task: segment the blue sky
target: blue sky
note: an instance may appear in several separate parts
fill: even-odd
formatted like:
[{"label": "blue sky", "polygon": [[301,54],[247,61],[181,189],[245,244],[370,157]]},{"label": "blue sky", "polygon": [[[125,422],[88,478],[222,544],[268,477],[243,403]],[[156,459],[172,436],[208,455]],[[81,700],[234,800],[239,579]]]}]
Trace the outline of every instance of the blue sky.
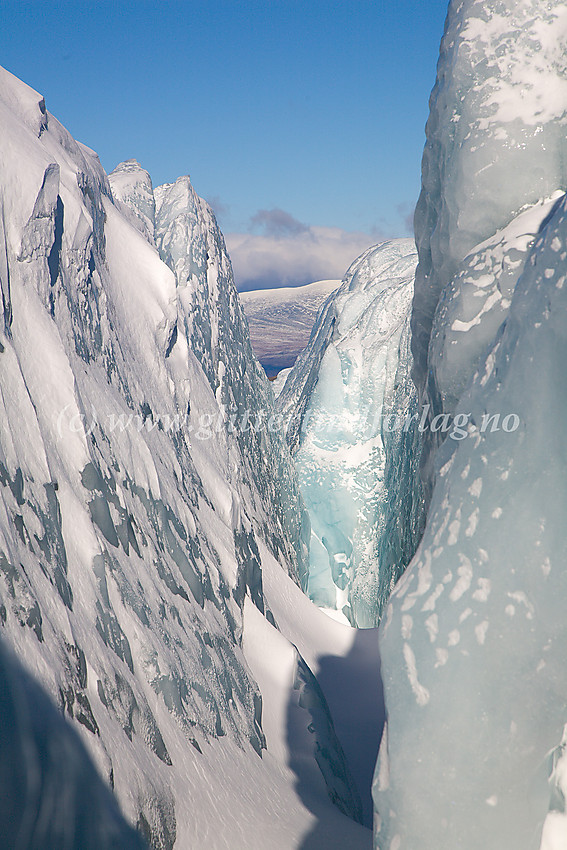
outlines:
[{"label": "blue sky", "polygon": [[[46,96],[47,106],[77,138],[97,151],[107,172],[123,159],[137,158],[150,173],[156,185],[188,172],[198,193],[212,202],[231,248],[239,283],[263,285],[301,283],[315,276],[341,276],[349,254],[385,237],[408,234],[408,220],[419,192],[424,129],[448,0],[187,0],[35,2],[1,0],[0,63]],[[276,246],[279,258],[272,269],[266,256]],[[311,265],[308,258],[310,244],[316,244]],[[291,260],[286,272],[286,245]]]}]

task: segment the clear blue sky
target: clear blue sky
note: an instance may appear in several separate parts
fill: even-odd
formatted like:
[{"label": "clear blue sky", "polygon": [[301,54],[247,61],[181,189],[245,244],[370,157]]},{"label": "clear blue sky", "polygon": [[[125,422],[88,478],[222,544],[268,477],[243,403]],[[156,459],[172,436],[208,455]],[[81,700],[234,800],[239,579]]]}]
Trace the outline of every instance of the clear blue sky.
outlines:
[{"label": "clear blue sky", "polygon": [[96,150],[108,172],[122,159],[138,158],[158,185],[189,172],[197,192],[214,203],[225,233],[269,232],[270,222],[254,216],[261,210],[282,210],[303,225],[362,232],[374,237],[407,234],[407,220],[419,192],[424,129],[448,0],[186,0],[119,0],[115,2],[27,2],[23,0],[2,0],[0,7],[0,63],[46,96],[47,107],[78,139]]}]

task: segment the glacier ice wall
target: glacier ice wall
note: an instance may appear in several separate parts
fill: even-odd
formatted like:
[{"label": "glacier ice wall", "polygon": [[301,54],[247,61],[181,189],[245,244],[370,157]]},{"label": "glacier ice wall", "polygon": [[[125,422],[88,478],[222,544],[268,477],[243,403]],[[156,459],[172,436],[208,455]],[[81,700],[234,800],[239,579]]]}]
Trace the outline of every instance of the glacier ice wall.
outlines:
[{"label": "glacier ice wall", "polygon": [[563,388],[566,247],[565,220],[565,123],[567,119],[567,6],[558,2],[450,2],[427,129],[422,192],[414,218],[419,257],[412,317],[413,372],[422,401],[430,404],[430,425],[437,414],[453,414],[469,424],[458,440],[425,431],[422,470],[429,507],[425,532],[415,557],[395,590],[381,625],[381,657],[388,719],[374,782],[376,847],[382,850],[428,850],[433,848],[554,850],[567,844],[565,808],[565,681],[562,657],[565,627],[560,601],[565,593],[564,549]]},{"label": "glacier ice wall", "polygon": [[[431,405],[432,416],[444,410],[451,413],[509,309],[511,295],[533,239],[561,190],[567,188],[565,148],[567,74],[564,56],[567,43],[567,8],[558,0],[454,0],[450,5],[440,53],[437,80],[432,93],[422,169],[422,190],[415,214],[415,233],[419,256],[412,321],[414,373],[421,400]],[[428,493],[432,482],[432,463],[439,436],[425,440],[424,461]]]},{"label": "glacier ice wall", "polygon": [[[94,152],[76,142],[46,109],[42,97],[3,70],[0,74],[0,286],[2,294],[0,347],[0,620],[7,641],[73,722],[127,815],[154,847],[221,846],[232,833],[248,849],[267,845],[282,822],[289,832],[294,817],[306,819],[287,772],[273,767],[262,726],[263,697],[242,650],[243,607],[248,598],[271,624],[275,622],[263,588],[263,565],[276,564],[283,588],[300,584],[306,572],[308,521],[283,435],[252,418],[272,411],[272,390],[251,352],[246,323],[238,302],[223,241],[210,208],[195,195],[187,177],[154,191],[148,174],[133,161],[121,164],[108,180]],[[323,760],[329,795],[339,800],[342,786],[332,770],[349,775],[339,743]],[[364,830],[337,811],[336,846],[349,834],[356,847],[367,839]],[[357,789],[348,787],[343,807],[356,816]],[[259,804],[270,785],[274,804],[265,816]],[[250,819],[259,825],[254,837],[240,835]],[[337,741],[312,722],[309,733]],[[244,823],[234,825],[235,812],[241,812]]]},{"label": "glacier ice wall", "polygon": [[135,227],[142,233],[149,243],[155,246],[156,204],[152,181],[148,172],[135,160],[129,160],[119,164],[108,176],[114,202]]},{"label": "glacier ice wall", "polygon": [[[272,401],[269,387],[253,354],[241,305],[234,286],[232,270],[223,237],[210,206],[196,194],[187,176],[153,190],[154,204],[152,208],[147,199],[149,175],[135,162],[129,161],[118,166],[109,177],[114,192],[118,186],[121,201],[129,207],[138,220],[153,222],[154,239],[161,258],[176,275],[177,315],[170,328],[165,354],[168,359],[180,333],[186,338],[191,351],[200,363],[231,436],[232,461],[229,466],[233,478],[245,483],[255,516],[263,518],[261,533],[273,552],[287,563],[289,572],[305,584],[307,572],[308,551],[304,541],[308,534],[308,519],[298,491],[293,468],[280,429],[267,427]],[[184,396],[178,399],[179,410],[190,408],[190,399]],[[213,424],[203,425],[203,436]]]},{"label": "glacier ice wall", "polygon": [[366,627],[376,624],[390,590],[414,552],[421,527],[421,505],[418,470],[419,448],[415,391],[410,381],[409,320],[416,256],[412,239],[389,241],[366,251],[350,268],[341,286],[331,295],[319,314],[309,344],[291,371],[278,398],[278,406],[288,424],[287,433],[297,466],[302,494],[309,511],[312,526],[308,593],[319,606],[341,611],[355,624]]},{"label": "glacier ice wall", "polygon": [[439,470],[424,536],[415,558],[395,590],[382,624],[381,650],[388,719],[375,779],[378,847],[411,850],[447,847],[529,850],[540,847],[543,827],[548,835],[541,848],[563,847],[567,838],[563,757],[567,698],[564,651],[567,629],[563,608],[567,585],[564,513],[567,503],[564,439],[567,404],[563,373],[567,354],[566,319],[567,202],[564,198],[535,244],[516,287],[506,325],[456,410],[470,415],[469,435],[463,441],[447,440],[439,452]]},{"label": "glacier ice wall", "polygon": [[253,354],[244,313],[234,285],[232,269],[223,237],[210,206],[197,196],[187,177],[181,177],[174,184],[161,186],[155,190],[156,200],[155,239],[161,258],[176,272],[180,310],[177,323],[182,325],[192,351],[199,360],[226,420],[235,446],[233,467],[249,492],[254,516],[262,518],[261,534],[274,554],[288,564],[288,570],[304,587],[307,579],[309,520],[299,493],[294,469],[281,429],[268,427],[269,413],[273,411],[272,395],[262,369]]}]

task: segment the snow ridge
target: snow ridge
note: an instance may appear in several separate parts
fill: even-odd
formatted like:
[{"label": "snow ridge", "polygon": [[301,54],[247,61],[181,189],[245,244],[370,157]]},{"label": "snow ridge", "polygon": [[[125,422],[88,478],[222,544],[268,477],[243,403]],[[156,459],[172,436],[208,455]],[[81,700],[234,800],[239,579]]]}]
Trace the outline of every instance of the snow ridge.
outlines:
[{"label": "snow ridge", "polygon": [[[42,97],[0,69],[0,278],[3,318],[0,328],[0,613],[5,639],[76,727],[99,770],[114,789],[126,817],[154,847],[260,848],[277,845],[282,834],[297,842],[315,818],[295,788],[296,774],[269,752],[262,726],[263,696],[243,652],[245,606],[250,600],[268,629],[276,629],[281,597],[297,591],[306,571],[308,524],[285,439],[278,432],[231,427],[247,410],[273,412],[272,391],[252,352],[223,240],[209,206],[196,196],[187,177],[153,191],[147,173],[132,161],[119,166],[109,180],[92,150],[78,144],[46,109]],[[338,740],[327,734],[326,782],[318,801],[332,823],[330,847],[365,846],[369,832],[329,803],[332,794],[356,817],[358,799]],[[319,653],[349,652],[352,636],[335,623]],[[318,722],[307,722],[304,759],[315,765]],[[263,585],[268,568],[277,576],[268,600]],[[302,614],[304,628],[318,612],[310,605]],[[310,708],[328,724],[311,694]],[[264,806],[267,786],[273,790],[269,811]],[[296,625],[284,640],[297,642]],[[291,698],[293,683],[280,699]],[[316,652],[307,663],[316,668]]]}]

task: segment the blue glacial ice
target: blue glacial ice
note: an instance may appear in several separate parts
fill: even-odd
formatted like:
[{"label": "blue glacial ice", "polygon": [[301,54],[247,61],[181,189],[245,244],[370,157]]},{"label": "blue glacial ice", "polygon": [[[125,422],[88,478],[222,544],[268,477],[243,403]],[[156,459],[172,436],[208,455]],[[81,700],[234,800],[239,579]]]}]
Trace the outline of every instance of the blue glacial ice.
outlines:
[{"label": "blue glacial ice", "polygon": [[419,261],[412,318],[414,373],[422,400],[431,404],[431,415],[447,412],[468,419],[468,437],[458,441],[425,434],[423,472],[429,506],[424,534],[414,559],[396,587],[381,623],[380,638],[387,721],[374,781],[376,847],[380,850],[479,850],[555,850],[567,846],[565,762],[566,689],[564,672],[565,620],[562,604],[566,591],[564,517],[566,501],[564,364],[565,360],[567,225],[565,191],[567,76],[565,57],[567,7],[560,2],[451,2],[432,99],[423,164],[423,188],[415,219]]},{"label": "blue glacial ice", "polygon": [[544,828],[562,836],[563,843],[540,846],[562,847],[567,837],[563,767],[557,768],[563,752],[563,730],[567,720],[564,651],[567,629],[563,608],[567,585],[564,516],[567,499],[564,436],[566,406],[562,375],[567,354],[566,313],[567,202],[565,198],[534,246],[515,291],[506,326],[456,409],[470,416],[469,436],[460,442],[448,439],[439,451],[437,479],[424,536],[412,564],[395,589],[381,628],[381,649],[388,721],[375,780],[375,801],[379,815],[378,848],[389,848],[397,835],[399,849],[450,847],[527,850],[538,847],[548,811],[552,822]]},{"label": "blue glacial ice", "polygon": [[[415,214],[415,235],[419,255],[412,320],[412,344],[415,377],[421,400],[431,405],[432,417],[443,410],[451,412],[508,312],[514,287],[538,228],[567,184],[565,145],[567,82],[564,57],[567,40],[567,18],[564,4],[558,0],[457,0],[451,2],[441,49],[436,83],[432,93],[422,168],[422,190]],[[424,441],[424,463],[427,495],[432,486],[434,453],[439,441],[435,438]]]},{"label": "blue glacial ice", "polygon": [[416,257],[413,239],[392,240],[370,249],[353,263],[340,287],[329,297],[320,312],[307,347],[292,369],[278,398],[278,407],[289,424],[287,434],[297,467],[301,491],[311,519],[311,537],[308,594],[319,606],[341,613],[351,622],[364,627],[376,625],[382,608],[394,584],[414,553],[421,528],[421,501],[419,485],[419,448],[416,397],[410,378],[409,321]]}]

